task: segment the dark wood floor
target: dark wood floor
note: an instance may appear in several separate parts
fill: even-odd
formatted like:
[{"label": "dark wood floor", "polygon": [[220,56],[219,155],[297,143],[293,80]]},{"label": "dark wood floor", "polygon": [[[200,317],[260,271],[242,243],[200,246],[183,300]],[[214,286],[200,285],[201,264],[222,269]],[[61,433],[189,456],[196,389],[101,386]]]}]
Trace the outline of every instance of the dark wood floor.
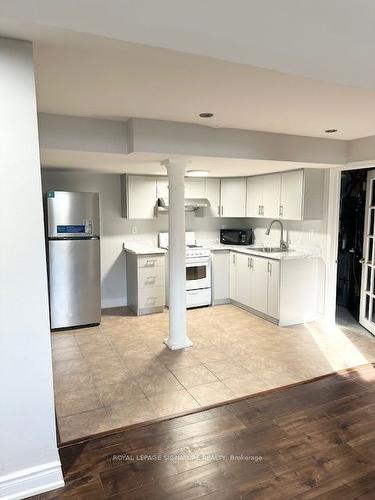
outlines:
[{"label": "dark wood floor", "polygon": [[66,488],[38,496],[40,499],[63,498],[96,499],[187,499],[200,498],[216,500],[223,499],[330,499],[375,499],[375,367],[367,366],[350,373],[334,375],[312,382],[208,410],[77,444],[60,450],[66,483]]}]

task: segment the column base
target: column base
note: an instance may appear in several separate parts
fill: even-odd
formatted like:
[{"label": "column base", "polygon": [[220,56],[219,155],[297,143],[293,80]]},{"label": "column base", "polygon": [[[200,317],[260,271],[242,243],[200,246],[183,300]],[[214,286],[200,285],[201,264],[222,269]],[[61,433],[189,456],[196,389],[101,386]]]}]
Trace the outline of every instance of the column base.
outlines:
[{"label": "column base", "polygon": [[182,342],[178,343],[174,343],[169,341],[169,338],[165,338],[163,341],[165,345],[166,344],[169,349],[174,350],[182,349],[187,348],[193,346],[193,343],[187,336]]}]

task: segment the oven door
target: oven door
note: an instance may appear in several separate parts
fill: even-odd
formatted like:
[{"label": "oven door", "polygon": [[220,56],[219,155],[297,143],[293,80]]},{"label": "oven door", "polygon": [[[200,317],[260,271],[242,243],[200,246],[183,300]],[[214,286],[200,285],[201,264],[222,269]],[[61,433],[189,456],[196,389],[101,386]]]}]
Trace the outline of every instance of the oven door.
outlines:
[{"label": "oven door", "polygon": [[208,259],[193,258],[186,261],[186,290],[193,290],[211,287],[211,269],[210,260]]}]

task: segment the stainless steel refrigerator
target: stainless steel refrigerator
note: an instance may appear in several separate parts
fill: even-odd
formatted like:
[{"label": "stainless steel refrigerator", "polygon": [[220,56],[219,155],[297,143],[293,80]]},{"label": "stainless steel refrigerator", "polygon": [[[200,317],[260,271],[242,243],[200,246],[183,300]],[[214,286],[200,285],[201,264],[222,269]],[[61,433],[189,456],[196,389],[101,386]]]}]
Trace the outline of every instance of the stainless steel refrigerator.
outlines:
[{"label": "stainless steel refrigerator", "polygon": [[62,191],[48,191],[47,196],[48,262],[51,329],[58,329],[99,324],[101,319],[100,264],[99,194]]}]

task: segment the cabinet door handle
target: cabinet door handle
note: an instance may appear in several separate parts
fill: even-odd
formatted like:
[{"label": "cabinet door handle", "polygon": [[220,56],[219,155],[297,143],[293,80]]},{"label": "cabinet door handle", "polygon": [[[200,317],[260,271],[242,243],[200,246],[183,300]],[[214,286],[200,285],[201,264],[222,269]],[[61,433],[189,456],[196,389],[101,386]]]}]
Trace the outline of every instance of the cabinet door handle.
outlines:
[{"label": "cabinet door handle", "polygon": [[235,255],[233,252],[232,259],[232,263],[235,264]]},{"label": "cabinet door handle", "polygon": [[250,268],[250,259],[248,256],[248,268]]},{"label": "cabinet door handle", "polygon": [[261,205],[259,205],[258,208],[258,215],[261,215]]},{"label": "cabinet door handle", "polygon": [[268,272],[271,277],[272,274],[272,265],[269,261],[268,263]]},{"label": "cabinet door handle", "polygon": [[221,214],[221,207],[222,206],[218,205],[218,216],[222,215]]},{"label": "cabinet door handle", "polygon": [[282,217],[283,215],[283,205],[280,205],[279,210],[279,216]]}]

